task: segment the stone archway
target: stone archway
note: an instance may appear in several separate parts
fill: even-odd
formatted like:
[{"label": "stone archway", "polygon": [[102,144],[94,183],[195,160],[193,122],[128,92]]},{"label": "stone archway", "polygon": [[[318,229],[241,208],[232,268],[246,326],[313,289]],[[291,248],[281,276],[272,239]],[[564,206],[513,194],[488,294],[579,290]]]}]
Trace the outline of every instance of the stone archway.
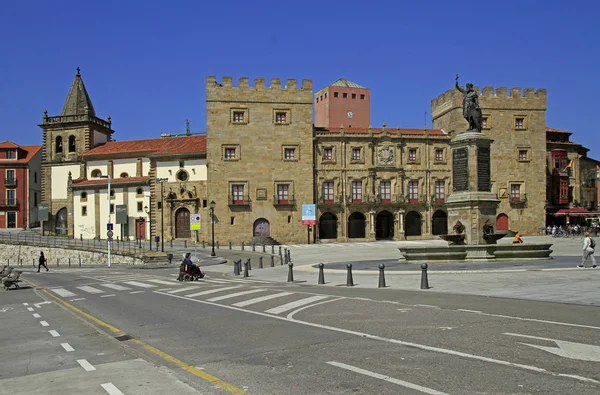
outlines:
[{"label": "stone archway", "polygon": [[358,212],[354,212],[349,216],[348,223],[348,238],[365,238],[365,234],[366,220],[363,214]]},{"label": "stone archway", "polygon": [[322,215],[319,220],[319,239],[337,239],[337,231],[338,219],[336,215],[332,213],[327,212]]},{"label": "stone archway", "polygon": [[177,210],[175,214],[175,238],[181,238],[188,239],[191,237],[190,222],[190,212],[187,208],[183,207]]},{"label": "stone archway", "polygon": [[422,236],[422,220],[421,215],[415,211],[411,211],[406,214],[405,221],[405,236]]},{"label": "stone archway", "polygon": [[496,221],[496,230],[499,231],[504,231],[509,230],[509,218],[506,214],[502,213],[497,216]]},{"label": "stone archway", "polygon": [[393,214],[385,210],[377,214],[375,222],[375,235],[377,240],[385,239],[393,239],[394,235],[394,218]]},{"label": "stone archway", "polygon": [[447,213],[442,210],[438,210],[433,213],[432,219],[432,235],[441,235],[448,234],[448,220]]},{"label": "stone archway", "polygon": [[259,218],[254,222],[253,227],[253,236],[256,237],[270,237],[270,224],[268,220],[264,218]]},{"label": "stone archway", "polygon": [[56,215],[54,225],[55,223],[55,235],[67,235],[68,233],[68,228],[67,209],[63,208],[58,211]]}]

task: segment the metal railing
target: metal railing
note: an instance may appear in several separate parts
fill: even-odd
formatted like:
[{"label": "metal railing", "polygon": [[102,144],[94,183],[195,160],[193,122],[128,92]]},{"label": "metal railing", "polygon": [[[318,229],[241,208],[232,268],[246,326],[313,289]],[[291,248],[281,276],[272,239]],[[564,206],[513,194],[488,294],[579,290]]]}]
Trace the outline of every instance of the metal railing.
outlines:
[{"label": "metal railing", "polygon": [[0,199],[0,207],[15,207],[19,205],[19,200],[15,198],[11,198],[5,199],[7,198],[3,199]]},{"label": "metal railing", "polygon": [[278,195],[274,195],[273,199],[275,207],[276,206],[292,206],[296,205],[296,201],[294,195],[289,196],[287,199],[281,199]]},{"label": "metal railing", "polygon": [[4,185],[7,186],[16,186],[17,184],[17,178],[6,178],[4,181]]}]

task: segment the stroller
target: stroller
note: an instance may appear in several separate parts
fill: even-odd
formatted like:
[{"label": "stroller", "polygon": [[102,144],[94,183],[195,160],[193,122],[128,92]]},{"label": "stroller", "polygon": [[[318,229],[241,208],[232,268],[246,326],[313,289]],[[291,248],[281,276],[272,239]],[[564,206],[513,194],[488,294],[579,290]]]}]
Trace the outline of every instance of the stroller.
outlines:
[{"label": "stroller", "polygon": [[180,274],[178,280],[181,281],[192,281],[201,279],[205,276],[197,265],[190,265],[186,263],[182,263],[182,267],[180,269]]}]

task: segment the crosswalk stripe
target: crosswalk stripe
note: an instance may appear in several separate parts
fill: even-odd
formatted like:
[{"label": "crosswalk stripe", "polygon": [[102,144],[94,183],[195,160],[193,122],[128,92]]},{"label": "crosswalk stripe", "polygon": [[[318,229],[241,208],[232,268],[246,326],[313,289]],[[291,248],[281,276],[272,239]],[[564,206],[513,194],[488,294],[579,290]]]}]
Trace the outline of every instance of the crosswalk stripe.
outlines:
[{"label": "crosswalk stripe", "polygon": [[265,313],[275,314],[279,314],[293,309],[299,307],[321,300],[330,297],[326,295],[325,296],[321,295],[317,295],[313,296],[288,303],[265,311]]},{"label": "crosswalk stripe", "polygon": [[143,283],[135,281],[125,281],[127,282],[123,282],[126,284],[143,288],[151,288],[155,287],[155,285]]},{"label": "crosswalk stripe", "polygon": [[233,304],[233,306],[238,307],[244,307],[249,305],[254,304],[273,299],[290,295],[294,294],[291,292],[280,292],[282,293],[273,294],[255,298],[247,300]]},{"label": "crosswalk stripe", "polygon": [[105,283],[101,283],[103,284],[99,284],[99,285],[115,290],[123,291],[126,290],[130,290],[131,288],[123,286],[117,284]]},{"label": "crosswalk stripe", "polygon": [[162,280],[154,279],[147,279],[149,280],[144,280],[146,281],[159,284],[173,285],[173,282],[171,281]]},{"label": "crosswalk stripe", "polygon": [[213,302],[227,299],[249,294],[261,292],[265,291],[265,289],[253,289],[255,290],[244,291],[220,296],[209,299],[206,300],[212,302]]},{"label": "crosswalk stripe", "polygon": [[63,288],[53,288],[55,289],[51,289],[51,291],[57,294],[62,297],[72,297],[77,295]]},{"label": "crosswalk stripe", "polygon": [[169,291],[166,293],[173,294],[178,293],[195,289],[199,288],[195,286],[191,286],[193,287],[186,287],[170,291]]},{"label": "crosswalk stripe", "polygon": [[239,288],[242,286],[230,286],[232,287],[227,287],[217,288],[205,291],[203,291],[187,295],[184,296],[186,297],[192,297],[204,295],[221,292],[224,291]]},{"label": "crosswalk stripe", "polygon": [[76,288],[89,293],[94,294],[104,293],[104,291],[90,286],[78,286],[80,287],[76,287]]}]

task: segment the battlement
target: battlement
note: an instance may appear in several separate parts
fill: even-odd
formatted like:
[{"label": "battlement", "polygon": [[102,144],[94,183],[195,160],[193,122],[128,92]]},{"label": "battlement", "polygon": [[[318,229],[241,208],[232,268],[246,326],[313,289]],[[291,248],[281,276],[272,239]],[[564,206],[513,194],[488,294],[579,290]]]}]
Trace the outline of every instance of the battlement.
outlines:
[{"label": "battlement", "polygon": [[220,84],[215,76],[208,76],[206,79],[206,98],[207,102],[213,101],[218,102],[252,102],[275,103],[283,103],[312,104],[312,81],[307,79],[302,80],[299,87],[297,79],[286,79],[283,87],[281,78],[274,78],[270,79],[269,87],[266,84],[266,79],[261,77],[255,78],[252,87],[248,77],[242,77],[238,78],[237,85],[233,85],[233,78],[229,76],[222,77]]},{"label": "battlement", "polygon": [[254,86],[249,86],[249,77],[239,77],[237,86],[233,85],[233,78],[230,76],[226,76],[222,77],[221,83],[218,83],[215,76],[207,76],[206,81],[207,89],[212,87],[217,88],[253,88],[257,90],[266,89],[277,89],[296,90],[294,89],[308,90],[312,91],[312,80],[303,79],[299,88],[297,85],[297,79],[285,79],[285,85],[282,87],[280,78],[271,78],[268,88],[265,84],[266,79],[261,77],[254,78]]},{"label": "battlement", "polygon": [[[547,101],[547,92],[545,88],[540,88],[536,90],[533,88],[526,88],[523,90],[517,87],[509,89],[505,87],[495,87],[488,86],[481,88],[474,86],[474,90],[479,94],[480,105],[483,109],[488,108],[498,108],[532,110],[545,110]],[[446,112],[451,109],[462,106],[462,94],[454,88],[445,92],[431,101],[431,107],[433,116],[439,115]]]}]

